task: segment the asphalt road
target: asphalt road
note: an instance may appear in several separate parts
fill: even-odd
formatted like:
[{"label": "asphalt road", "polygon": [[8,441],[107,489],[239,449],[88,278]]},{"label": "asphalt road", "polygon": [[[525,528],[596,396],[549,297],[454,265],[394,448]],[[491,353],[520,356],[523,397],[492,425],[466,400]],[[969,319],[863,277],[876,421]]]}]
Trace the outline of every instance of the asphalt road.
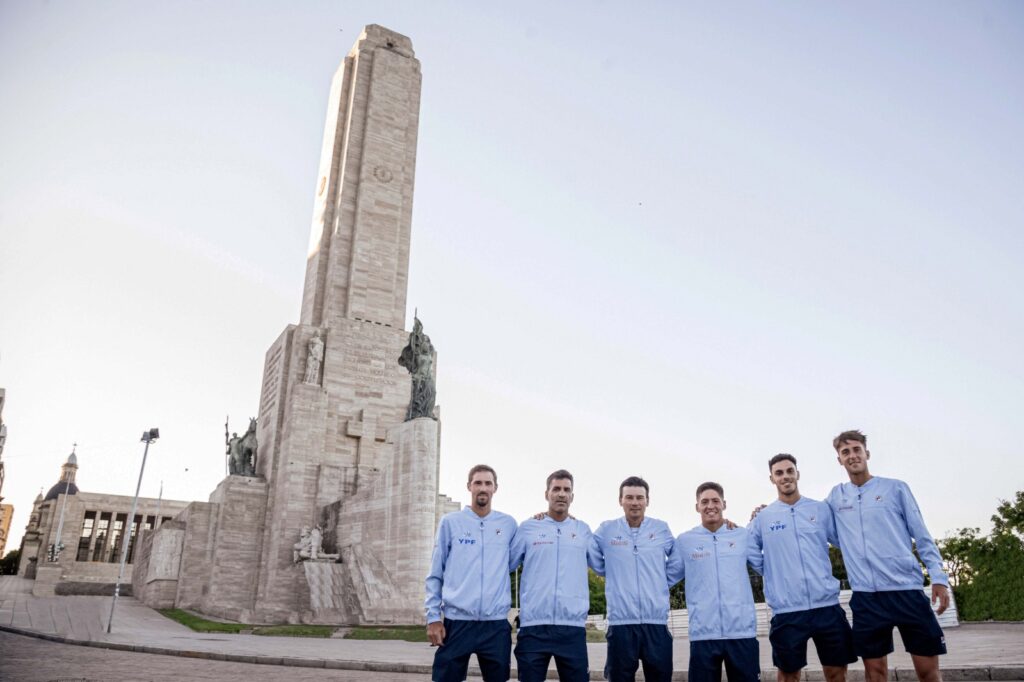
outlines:
[{"label": "asphalt road", "polygon": [[57,643],[0,631],[0,680],[14,682],[171,682],[209,681],[226,682],[276,682],[293,679],[314,682],[329,680],[339,682],[412,682],[425,678],[421,675],[339,670],[328,670],[214,661],[153,654],[127,652]]}]

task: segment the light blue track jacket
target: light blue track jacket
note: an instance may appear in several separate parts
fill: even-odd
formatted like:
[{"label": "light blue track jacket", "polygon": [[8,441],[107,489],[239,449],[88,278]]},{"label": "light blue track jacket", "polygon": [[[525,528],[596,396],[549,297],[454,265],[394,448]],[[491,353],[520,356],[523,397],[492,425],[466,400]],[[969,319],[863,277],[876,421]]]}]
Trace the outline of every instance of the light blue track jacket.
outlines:
[{"label": "light blue track jacket", "polygon": [[468,506],[462,510],[445,515],[440,522],[433,552],[430,571],[427,577],[425,606],[427,623],[440,621],[442,617],[454,620],[498,620],[505,619],[511,606],[511,589],[509,575],[510,546],[516,533],[517,525],[512,516],[493,510],[486,516],[481,518]]},{"label": "light blue track jacket", "polygon": [[609,625],[646,624],[667,625],[669,606],[669,586],[678,581],[681,569],[674,551],[674,539],[668,526],[664,521],[645,517],[635,535],[624,517],[602,523],[591,538],[590,565],[598,574],[606,577],[605,590]]},{"label": "light blue track jacket", "polygon": [[764,579],[766,601],[774,613],[785,613],[838,605],[839,581],[833,577],[828,544],[838,545],[832,512],[827,503],[801,497],[792,505],[777,500],[761,511],[749,525],[749,563]]},{"label": "light blue track jacket", "polygon": [[826,500],[833,512],[847,573],[853,590],[867,592],[920,589],[924,583],[921,568],[912,551],[912,540],[916,541],[916,548],[934,584],[948,585],[948,579],[942,568],[942,559],[934,541],[927,529],[917,504],[907,484],[899,480],[872,476],[862,487],[846,482],[834,487]]},{"label": "light blue track jacket", "polygon": [[676,538],[675,553],[681,558],[689,622],[689,637],[690,641],[751,638],[756,637],[756,614],[747,566],[749,533],[745,528],[728,529],[724,524],[715,534],[700,525]]},{"label": "light blue track jacket", "polygon": [[588,551],[592,534],[587,523],[570,518],[559,522],[546,515],[542,520],[528,519],[520,525],[512,545],[510,571],[522,564],[523,568],[520,583],[520,626],[555,625],[584,627],[589,610]]}]

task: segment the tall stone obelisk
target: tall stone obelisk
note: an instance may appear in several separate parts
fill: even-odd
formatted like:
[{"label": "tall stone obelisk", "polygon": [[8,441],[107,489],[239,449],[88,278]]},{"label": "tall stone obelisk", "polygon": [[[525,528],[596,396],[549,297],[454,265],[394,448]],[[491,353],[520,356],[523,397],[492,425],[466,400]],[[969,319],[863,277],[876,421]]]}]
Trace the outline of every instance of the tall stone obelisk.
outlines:
[{"label": "tall stone obelisk", "polygon": [[[402,425],[410,391],[409,375],[396,362],[409,336],[404,327],[421,76],[410,39],[379,26],[368,25],[332,80],[320,165],[300,324],[289,326],[266,353],[260,411],[258,474],[266,478],[267,493],[258,572],[250,617],[254,620],[329,620],[337,623],[417,619],[435,526],[437,497],[437,421],[428,418]],[[293,547],[303,528],[323,523],[329,517],[340,524],[324,531],[343,562],[315,575],[293,560]]]}]

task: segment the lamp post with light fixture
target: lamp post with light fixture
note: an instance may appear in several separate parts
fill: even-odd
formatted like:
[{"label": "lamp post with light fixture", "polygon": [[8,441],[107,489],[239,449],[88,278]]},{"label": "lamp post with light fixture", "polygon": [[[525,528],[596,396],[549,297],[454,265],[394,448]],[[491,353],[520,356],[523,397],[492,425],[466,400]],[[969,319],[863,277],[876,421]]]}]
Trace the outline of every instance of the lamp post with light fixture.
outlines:
[{"label": "lamp post with light fixture", "polygon": [[122,534],[122,553],[118,577],[115,585],[113,598],[107,628],[107,633],[111,633],[112,622],[127,559],[128,550],[131,543],[131,530],[134,523],[140,489],[147,456],[150,443],[156,441],[159,437],[159,429],[152,428],[142,434],[141,441],[145,443],[144,452],[136,491],[130,515],[128,521],[127,538]]}]

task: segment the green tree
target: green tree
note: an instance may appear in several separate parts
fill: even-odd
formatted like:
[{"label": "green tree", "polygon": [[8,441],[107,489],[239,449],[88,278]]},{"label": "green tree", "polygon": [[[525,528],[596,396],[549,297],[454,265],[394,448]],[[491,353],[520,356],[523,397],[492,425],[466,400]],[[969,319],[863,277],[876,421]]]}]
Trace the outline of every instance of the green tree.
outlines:
[{"label": "green tree", "polygon": [[950,582],[950,586],[956,594],[957,589],[970,583],[973,576],[972,558],[979,548],[979,543],[983,543],[985,539],[979,538],[980,528],[963,528],[957,530],[953,535],[940,540],[938,544]]},{"label": "green tree", "polygon": [[829,557],[832,568],[832,574],[840,583],[840,589],[850,589],[847,573],[841,550],[837,546],[829,546]]},{"label": "green tree", "polygon": [[0,561],[0,575],[16,575],[20,559],[20,549],[15,549],[7,553]]},{"label": "green tree", "polygon": [[1001,500],[992,518],[993,530],[989,536],[981,538],[979,529],[973,528],[960,529],[940,542],[961,619],[970,621],[985,620],[1024,620],[1024,491],[1018,491],[1012,500]]},{"label": "green tree", "polygon": [[597,575],[593,570],[588,569],[588,581],[590,600],[589,614],[606,614],[605,579],[601,576]]},{"label": "green tree", "polygon": [[1001,500],[995,514],[991,518],[994,525],[994,534],[1014,534],[1019,538],[1024,538],[1024,491],[1017,491],[1014,501]]},{"label": "green tree", "polygon": [[670,587],[670,609],[686,609],[685,590],[685,581],[681,581]]}]

